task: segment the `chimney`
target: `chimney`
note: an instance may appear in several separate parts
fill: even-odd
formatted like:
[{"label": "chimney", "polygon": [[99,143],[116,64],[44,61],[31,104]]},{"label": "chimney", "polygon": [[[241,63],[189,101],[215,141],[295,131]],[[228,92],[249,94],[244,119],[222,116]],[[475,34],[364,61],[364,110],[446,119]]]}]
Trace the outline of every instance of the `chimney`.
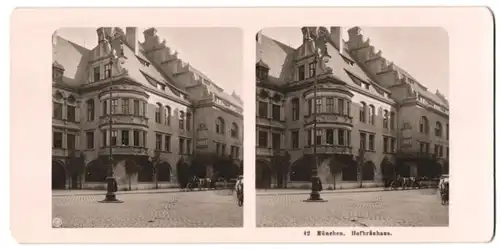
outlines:
[{"label": "chimney", "polygon": [[111,34],[112,28],[110,27],[101,27],[96,30],[98,37],[98,43],[101,43],[105,41]]},{"label": "chimney", "polygon": [[126,42],[131,49],[133,50],[135,55],[138,55],[138,35],[137,37],[138,32],[136,27],[126,27]]},{"label": "chimney", "polygon": [[260,45],[262,38],[262,32],[260,29],[256,35],[256,39],[257,43],[259,43]]},{"label": "chimney", "polygon": [[343,53],[343,47],[342,32],[342,28],[340,27],[330,27],[330,38],[335,47],[339,50],[340,53]]}]

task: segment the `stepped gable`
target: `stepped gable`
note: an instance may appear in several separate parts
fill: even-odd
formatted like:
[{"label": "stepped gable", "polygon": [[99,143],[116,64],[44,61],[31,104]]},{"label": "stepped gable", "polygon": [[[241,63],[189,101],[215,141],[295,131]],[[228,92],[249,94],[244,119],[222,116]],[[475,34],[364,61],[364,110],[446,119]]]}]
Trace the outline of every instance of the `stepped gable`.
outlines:
[{"label": "stepped gable", "polygon": [[[285,84],[293,82],[293,74],[294,60],[297,61],[312,55],[317,48],[326,49],[331,58],[328,62],[317,69],[320,75],[322,70],[329,70],[334,77],[347,84],[373,94],[380,95],[384,92],[390,93],[390,91],[376,82],[374,78],[369,76],[365,72],[355,61],[348,52],[348,47],[346,43],[342,38],[342,31],[341,27],[330,27],[330,29],[323,27],[304,27],[300,29],[303,36],[303,43],[296,49],[284,45],[280,42],[262,34],[257,36],[257,62],[266,64],[270,68],[269,73],[269,83],[280,84]],[[365,83],[372,84],[374,87],[367,89],[362,88],[361,83]],[[326,42],[321,38],[325,38]]]},{"label": "stepped gable", "polygon": [[193,66],[191,64],[184,61],[180,58],[179,53],[166,45],[166,39],[161,40],[155,28],[149,28],[144,31],[144,42],[140,44],[142,50],[146,58],[150,58],[155,64],[159,65],[161,72],[167,75],[167,77],[174,79],[176,86],[180,88],[187,89],[200,86],[205,86],[207,91],[216,95],[220,98],[225,100],[238,107],[242,107],[239,101],[229,94],[228,94],[220,87],[212,81],[209,77]]},{"label": "stepped gable", "polygon": [[[358,62],[364,64],[364,69],[379,79],[377,80],[386,87],[390,87],[394,85],[409,85],[413,91],[428,99],[429,99],[437,104],[449,108],[448,101],[438,90],[436,94],[434,94],[428,91],[426,87],[405,70],[382,56],[382,51],[378,50],[376,53],[376,48],[372,46],[369,38],[365,38],[360,27],[353,27],[348,30],[349,35],[349,39],[346,45],[348,46],[348,50]],[[388,74],[391,73],[395,75],[393,82],[388,82],[384,80],[380,80],[380,75]]]}]

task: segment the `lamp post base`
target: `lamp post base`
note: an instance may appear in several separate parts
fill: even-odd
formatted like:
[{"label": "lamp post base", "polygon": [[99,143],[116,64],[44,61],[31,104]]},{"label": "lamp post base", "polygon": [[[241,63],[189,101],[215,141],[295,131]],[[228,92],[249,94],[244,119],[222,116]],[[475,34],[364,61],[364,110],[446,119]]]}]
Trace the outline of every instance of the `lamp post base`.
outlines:
[{"label": "lamp post base", "polygon": [[310,196],[307,200],[303,200],[303,202],[327,202],[327,200],[322,199],[319,193],[320,192],[314,191],[312,192],[311,192]]},{"label": "lamp post base", "polygon": [[115,194],[113,193],[106,193],[106,196],[104,200],[98,202],[101,203],[122,203],[125,202],[117,199]]},{"label": "lamp post base", "polygon": [[123,201],[117,199],[115,194],[114,192],[115,188],[114,184],[115,178],[111,176],[112,177],[107,177],[107,192],[104,200],[98,202],[101,203],[123,203]]}]

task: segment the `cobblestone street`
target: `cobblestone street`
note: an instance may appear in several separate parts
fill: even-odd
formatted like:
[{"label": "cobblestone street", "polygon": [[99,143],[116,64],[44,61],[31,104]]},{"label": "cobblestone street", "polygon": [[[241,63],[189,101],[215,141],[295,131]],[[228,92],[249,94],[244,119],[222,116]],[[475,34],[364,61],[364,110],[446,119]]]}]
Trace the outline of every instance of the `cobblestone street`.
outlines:
[{"label": "cobblestone street", "polygon": [[60,227],[66,228],[71,227],[243,227],[243,208],[237,205],[236,198],[229,190],[218,190],[216,191],[201,191],[169,193],[129,194],[118,194],[117,198],[125,203],[97,203],[104,198],[105,193],[98,195],[68,196],[52,196],[53,218],[59,218],[62,223]]},{"label": "cobblestone street", "polygon": [[448,226],[448,206],[442,206],[435,189],[423,189],[419,190],[340,193],[322,193],[322,198],[329,202],[312,203],[302,202],[308,198],[309,194],[289,194],[257,195],[256,201],[257,205],[256,209],[257,227],[293,227],[316,226],[403,226]]}]

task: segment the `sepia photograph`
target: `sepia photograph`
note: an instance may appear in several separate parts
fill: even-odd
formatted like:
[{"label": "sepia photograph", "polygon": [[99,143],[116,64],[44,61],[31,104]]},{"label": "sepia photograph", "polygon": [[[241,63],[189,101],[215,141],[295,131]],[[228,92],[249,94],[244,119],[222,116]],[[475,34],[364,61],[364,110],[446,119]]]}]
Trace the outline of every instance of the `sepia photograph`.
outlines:
[{"label": "sepia photograph", "polygon": [[320,27],[264,28],[256,34],[256,155],[255,170],[257,227],[311,227],[315,226],[392,227],[447,227],[449,223],[449,138],[448,67],[449,54],[447,31],[439,27]]},{"label": "sepia photograph", "polygon": [[[97,27],[93,28],[67,27],[55,30],[52,39],[52,227],[58,228],[123,227],[243,227],[243,120],[242,79],[242,31],[236,28]],[[223,43],[227,50],[219,50]]]}]

